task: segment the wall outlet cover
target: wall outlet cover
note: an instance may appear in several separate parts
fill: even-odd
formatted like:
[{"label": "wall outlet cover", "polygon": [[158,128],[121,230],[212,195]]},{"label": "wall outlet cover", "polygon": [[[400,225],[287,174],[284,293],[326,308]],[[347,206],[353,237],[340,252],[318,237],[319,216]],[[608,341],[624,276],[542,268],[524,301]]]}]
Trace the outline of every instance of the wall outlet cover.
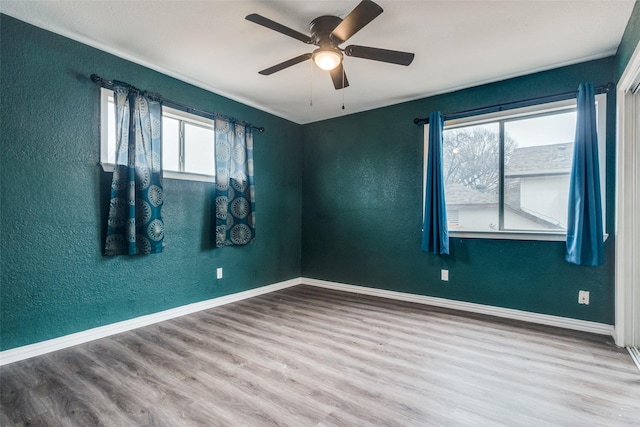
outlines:
[{"label": "wall outlet cover", "polygon": [[590,292],[585,290],[580,290],[578,296],[578,303],[580,304],[589,305]]}]

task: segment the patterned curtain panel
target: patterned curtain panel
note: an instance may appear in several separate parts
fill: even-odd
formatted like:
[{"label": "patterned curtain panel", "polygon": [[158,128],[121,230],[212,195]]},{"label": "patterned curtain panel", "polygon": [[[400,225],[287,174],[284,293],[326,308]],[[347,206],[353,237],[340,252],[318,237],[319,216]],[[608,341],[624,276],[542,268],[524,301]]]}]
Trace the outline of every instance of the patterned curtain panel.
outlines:
[{"label": "patterned curtain panel", "polygon": [[421,251],[436,254],[449,254],[449,241],[444,186],[442,153],[444,120],[440,112],[431,112],[429,119],[428,156],[427,161],[425,201],[423,229]]},{"label": "patterned curtain panel", "polygon": [[145,93],[123,86],[115,86],[114,91],[115,114],[116,120],[116,165],[113,175],[105,251],[105,255],[130,255],[159,253],[163,250],[164,227],[161,211],[163,200],[161,157],[161,102]]},{"label": "patterned curtain panel", "polygon": [[216,196],[215,200],[216,210],[216,247],[240,245],[245,245],[253,241],[255,237],[255,193],[253,175],[253,141],[251,127],[247,125],[232,122],[225,119],[215,119],[216,184]]},{"label": "patterned curtain panel", "polygon": [[596,124],[596,113],[594,87],[592,83],[583,83],[579,85],[577,100],[577,114],[573,161],[570,181],[569,196],[569,204],[566,243],[566,261],[577,265],[596,266],[602,265],[604,261],[603,222],[602,214],[598,151],[598,142]]}]

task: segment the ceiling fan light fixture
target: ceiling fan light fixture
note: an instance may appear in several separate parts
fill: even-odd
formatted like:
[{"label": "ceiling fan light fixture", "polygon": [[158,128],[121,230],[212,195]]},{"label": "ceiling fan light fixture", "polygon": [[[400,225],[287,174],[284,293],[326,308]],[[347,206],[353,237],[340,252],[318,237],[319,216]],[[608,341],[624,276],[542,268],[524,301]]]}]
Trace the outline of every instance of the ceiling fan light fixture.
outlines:
[{"label": "ceiling fan light fixture", "polygon": [[344,48],[339,47],[382,13],[383,9],[372,0],[363,0],[344,18],[331,15],[322,15],[312,20],[309,25],[310,36],[299,32],[263,16],[253,13],[246,16],[246,20],[300,41],[308,45],[318,46],[313,52],[305,53],[260,71],[260,75],[270,75],[310,59],[323,71],[329,71],[335,89],[339,90],[349,86],[348,80],[343,65],[344,55],[351,57],[359,58],[407,66],[414,60],[414,53],[356,45],[351,45]]},{"label": "ceiling fan light fixture", "polygon": [[329,71],[334,69],[339,66],[342,61],[342,53],[336,49],[324,48],[320,48],[314,52],[312,57],[316,65],[323,70]]}]

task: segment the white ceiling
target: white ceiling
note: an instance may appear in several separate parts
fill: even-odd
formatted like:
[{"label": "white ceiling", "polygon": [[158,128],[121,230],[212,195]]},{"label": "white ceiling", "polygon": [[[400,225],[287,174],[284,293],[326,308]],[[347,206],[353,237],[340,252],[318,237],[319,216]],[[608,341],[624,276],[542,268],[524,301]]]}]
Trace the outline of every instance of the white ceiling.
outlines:
[{"label": "white ceiling", "polygon": [[190,83],[301,124],[366,110],[516,76],[615,54],[634,5],[634,0],[467,0],[435,0],[417,1],[375,0],[385,11],[341,47],[354,44],[412,52],[417,56],[409,68],[345,56],[344,65],[351,87],[336,92],[327,72],[316,69],[310,60],[269,76],[258,75],[258,71],[304,53],[313,51],[313,47],[245,20],[246,14],[257,13],[308,35],[308,22],[321,15],[346,16],[360,1],[281,1],[230,0],[202,1],[24,1],[0,0],[0,12],[135,62]]}]

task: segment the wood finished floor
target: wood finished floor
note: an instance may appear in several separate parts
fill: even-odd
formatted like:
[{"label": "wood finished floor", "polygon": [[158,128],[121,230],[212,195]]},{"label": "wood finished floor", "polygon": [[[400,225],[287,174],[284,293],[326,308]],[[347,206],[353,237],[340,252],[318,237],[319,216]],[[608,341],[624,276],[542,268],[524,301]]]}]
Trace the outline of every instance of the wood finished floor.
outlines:
[{"label": "wood finished floor", "polygon": [[305,286],[299,286],[204,311],[1,367],[1,426],[296,426],[640,426],[640,375],[628,354],[605,337],[433,308],[425,306]]}]

